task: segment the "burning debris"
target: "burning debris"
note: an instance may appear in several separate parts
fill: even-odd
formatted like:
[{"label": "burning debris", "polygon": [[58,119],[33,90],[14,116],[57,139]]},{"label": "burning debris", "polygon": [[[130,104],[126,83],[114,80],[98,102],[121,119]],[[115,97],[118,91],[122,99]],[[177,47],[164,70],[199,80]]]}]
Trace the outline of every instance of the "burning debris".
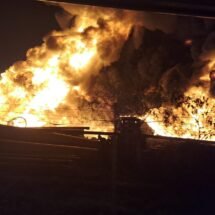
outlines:
[{"label": "burning debris", "polygon": [[[215,84],[214,71],[215,67],[214,48],[214,28],[205,20],[169,16],[163,19],[161,15],[153,15],[160,18],[162,24],[158,24],[157,19],[144,13],[85,6],[79,6],[62,3],[55,3],[65,10],[55,15],[63,31],[53,31],[45,37],[42,45],[31,49],[27,53],[25,61],[17,62],[1,75],[0,88],[1,115],[0,123],[8,125],[33,127],[62,125],[67,126],[89,126],[93,129],[112,130],[114,114],[113,109],[116,102],[119,115],[140,116],[156,134],[166,136],[215,140],[215,104],[214,100],[215,92]],[[199,30],[200,26],[205,26],[204,30]]]}]

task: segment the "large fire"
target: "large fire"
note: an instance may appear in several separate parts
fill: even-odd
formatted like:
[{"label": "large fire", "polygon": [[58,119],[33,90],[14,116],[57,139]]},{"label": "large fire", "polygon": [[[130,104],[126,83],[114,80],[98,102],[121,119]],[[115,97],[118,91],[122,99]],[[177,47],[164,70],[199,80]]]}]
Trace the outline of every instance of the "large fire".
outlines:
[{"label": "large fire", "polygon": [[215,62],[212,59],[206,69],[203,73],[189,88],[180,99],[179,97],[176,105],[165,105],[157,109],[157,108],[150,110],[146,117],[146,121],[153,130],[156,135],[185,138],[208,140],[215,141],[215,101],[214,96],[212,91],[211,93],[211,88],[214,83],[214,76],[213,78]]},{"label": "large fire", "polygon": [[[0,87],[0,124],[7,124],[15,126],[24,127],[57,126],[89,126],[93,129],[111,130],[113,126],[113,101],[101,96],[93,95],[91,91],[91,85],[95,77],[99,76],[102,69],[111,65],[119,60],[122,49],[131,34],[134,25],[138,25],[137,13],[123,10],[116,10],[82,6],[68,5],[63,3],[59,5],[66,11],[66,21],[61,17],[57,17],[59,23],[63,29],[62,31],[54,31],[44,38],[43,44],[37,47],[30,49],[27,53],[25,61],[17,62],[7,70],[1,74]],[[153,108],[149,111],[141,116],[152,129],[156,135],[175,137],[215,140],[215,61],[211,57],[207,67],[195,80],[191,80],[189,85],[183,95],[179,97],[175,103],[165,103],[159,108]]]},{"label": "large fire", "polygon": [[[88,92],[91,78],[97,75],[102,68],[109,65],[119,58],[120,51],[129,34],[133,24],[130,20],[132,16],[131,12],[124,11],[106,10],[94,8],[81,8],[74,6],[66,5],[65,10],[73,14],[71,26],[61,31],[54,31],[46,36],[42,45],[31,49],[27,52],[26,60],[16,63],[1,75],[0,88],[0,123],[23,127],[31,127],[57,125],[68,126],[73,126],[78,125],[89,126],[93,129],[101,128],[103,123],[102,120],[111,119],[111,103],[104,101],[99,101],[99,105],[95,107],[90,106],[92,99]],[[99,110],[101,106],[105,111]],[[112,122],[108,123],[112,126]]]}]

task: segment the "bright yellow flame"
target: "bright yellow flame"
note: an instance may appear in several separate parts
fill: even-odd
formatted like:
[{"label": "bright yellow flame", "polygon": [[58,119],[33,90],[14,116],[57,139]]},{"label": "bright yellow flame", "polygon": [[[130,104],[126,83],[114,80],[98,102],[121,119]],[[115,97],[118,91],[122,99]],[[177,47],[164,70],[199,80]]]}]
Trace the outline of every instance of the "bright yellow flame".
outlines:
[{"label": "bright yellow flame", "polygon": [[27,127],[25,126],[32,127],[39,127],[44,126],[44,122],[40,121],[40,119],[36,118],[38,117],[30,114],[23,114],[19,117],[14,119],[12,125],[18,127]]},{"label": "bright yellow flame", "polygon": [[151,127],[155,135],[159,135],[164,136],[185,138],[198,139],[214,141],[215,139],[215,99],[210,94],[210,80],[209,76],[210,68],[206,73],[200,76],[198,81],[204,81],[205,85],[199,86],[191,86],[184,94],[184,102],[180,106],[176,107],[172,105],[166,106],[156,109],[156,108],[149,111],[146,116],[146,120],[147,124]]},{"label": "bright yellow flame", "polygon": [[86,51],[82,53],[79,53],[75,54],[71,57],[69,62],[71,67],[76,68],[74,69],[79,70],[86,66],[87,66],[87,65],[90,61],[94,55],[95,53],[92,51]]},{"label": "bright yellow flame", "polygon": [[68,93],[69,89],[69,88],[66,83],[65,83],[61,80],[56,79],[52,77],[50,77],[50,79],[48,83],[43,90],[42,90],[31,100],[31,104],[29,106],[30,109],[36,109],[38,108],[46,110],[46,109],[53,110],[63,101]]},{"label": "bright yellow flame", "polygon": [[[130,19],[135,14],[125,11],[118,12],[108,9],[102,9],[97,13],[95,8],[83,9],[76,8],[74,14],[80,13],[80,16],[76,16],[75,24],[69,29],[62,31],[55,31],[45,38],[43,45],[30,49],[27,53],[27,57],[26,61],[17,62],[1,75],[0,86],[0,124],[8,124],[21,127],[48,126],[55,124],[67,126],[89,126],[93,129],[97,129],[104,125],[101,119],[110,119],[111,113],[99,112],[96,108],[89,107],[93,97],[88,93],[88,84],[90,83],[91,77],[95,77],[105,65],[109,65],[118,59],[122,46],[127,39],[133,23]],[[114,50],[113,54],[110,50]]]},{"label": "bright yellow flame", "polygon": [[74,85],[73,90],[78,91],[80,91],[80,89],[81,91],[80,86],[75,86]]}]

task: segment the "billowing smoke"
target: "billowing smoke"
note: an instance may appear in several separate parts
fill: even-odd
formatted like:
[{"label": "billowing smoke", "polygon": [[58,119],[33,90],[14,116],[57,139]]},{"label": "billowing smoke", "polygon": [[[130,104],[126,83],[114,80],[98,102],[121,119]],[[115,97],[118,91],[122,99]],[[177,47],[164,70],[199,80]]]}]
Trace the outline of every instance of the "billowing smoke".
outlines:
[{"label": "billowing smoke", "polygon": [[[142,113],[152,106],[160,106],[162,98],[172,99],[173,95],[178,87],[174,85],[175,91],[168,83],[173,83],[171,79],[177,79],[177,74],[183,80],[177,85],[181,84],[185,86],[192,72],[193,71],[183,71],[191,69],[186,67],[191,61],[189,54],[189,49],[179,40],[173,37],[173,32],[175,31],[176,17],[168,15],[164,16],[160,15],[140,12],[135,12],[94,7],[82,6],[78,6],[70,4],[60,3],[59,5],[66,11],[57,14],[56,17],[60,25],[64,28],[69,28],[75,24],[79,25],[84,19],[87,24],[91,19],[96,27],[98,19],[101,23],[102,21],[100,17],[104,17],[104,14],[108,14],[108,19],[119,20],[121,25],[131,25],[131,29],[127,40],[122,43],[122,48],[117,54],[115,46],[111,52],[110,43],[100,46],[104,56],[112,52],[116,57],[110,56],[114,60],[107,64],[99,71],[99,75],[94,77],[91,81],[88,91],[89,95],[95,95],[101,100],[107,97],[109,101],[117,102],[121,114],[129,114]],[[162,87],[163,94],[158,93]]]},{"label": "billowing smoke", "polygon": [[[184,17],[183,18],[179,18],[177,26],[179,26],[174,37],[184,42],[185,46],[189,46],[186,53],[186,60],[184,61],[179,60],[178,65],[170,70],[165,72],[161,80],[162,89],[167,89],[164,94],[167,96],[167,100],[164,99],[160,107],[151,109],[148,113],[147,120],[157,135],[158,134],[168,136],[213,140],[215,139],[215,132],[214,134],[215,123],[214,119],[215,115],[215,104],[213,92],[214,92],[214,81],[213,72],[215,63],[214,46],[214,22],[213,20]],[[173,72],[173,81],[167,74],[172,70]],[[181,33],[177,33],[180,29]]]},{"label": "billowing smoke", "polygon": [[214,139],[214,117],[214,69],[215,61],[214,54],[215,28],[212,21],[203,19],[144,13],[85,6],[80,6],[62,3],[53,3],[59,6],[64,10],[55,15],[63,31],[54,31],[46,36],[42,45],[29,50],[27,54],[27,61],[18,62],[8,69],[2,76],[0,97],[4,114],[0,118],[1,123],[13,122],[11,123],[19,126],[23,123],[16,119],[20,117],[26,119],[27,126],[68,125],[90,125],[92,129],[101,129],[108,130],[112,127],[114,111],[119,115],[138,115],[145,119],[156,134],[162,135],[208,139]]},{"label": "billowing smoke", "polygon": [[213,21],[196,18],[164,16],[159,26],[156,22],[156,18],[163,15],[149,15],[145,13],[135,15],[142,18],[142,23],[135,21],[129,35],[128,40],[124,43],[118,60],[100,70],[99,75],[94,78],[90,86],[88,94],[98,96],[101,100],[106,99],[111,102],[116,104],[118,115],[135,115],[143,117],[149,124],[157,134],[168,136],[177,136],[181,137],[214,140],[214,119],[214,78],[214,34]]},{"label": "billowing smoke", "polygon": [[119,60],[123,47],[129,36],[134,23],[138,24],[139,14],[127,11],[107,9],[108,10],[94,8],[74,6],[61,4],[65,11],[56,16],[63,31],[53,31],[44,38],[44,43],[40,46],[30,49],[27,53],[25,61],[17,62],[12,66],[3,74],[0,83],[1,88],[0,95],[2,105],[0,111],[3,113],[0,119],[1,123],[8,123],[18,126],[33,126],[62,125],[66,126],[71,125],[90,125],[92,129],[97,129],[106,123],[106,127],[112,124],[112,109],[113,99],[108,98],[104,89],[93,91],[96,81],[102,69],[106,68]]}]

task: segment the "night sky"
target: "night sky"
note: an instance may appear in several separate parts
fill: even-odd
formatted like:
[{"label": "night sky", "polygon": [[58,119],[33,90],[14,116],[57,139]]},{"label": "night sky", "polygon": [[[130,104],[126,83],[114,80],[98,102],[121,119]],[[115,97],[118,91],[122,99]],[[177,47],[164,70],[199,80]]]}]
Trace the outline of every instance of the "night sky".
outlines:
[{"label": "night sky", "polygon": [[41,44],[44,36],[50,31],[56,29],[60,29],[55,19],[55,14],[59,9],[55,7],[46,5],[42,3],[33,0],[23,1],[14,1],[2,1],[0,7],[0,28],[1,26],[0,35],[0,70],[1,72],[8,67],[18,60],[24,60],[26,52],[28,49]]}]

